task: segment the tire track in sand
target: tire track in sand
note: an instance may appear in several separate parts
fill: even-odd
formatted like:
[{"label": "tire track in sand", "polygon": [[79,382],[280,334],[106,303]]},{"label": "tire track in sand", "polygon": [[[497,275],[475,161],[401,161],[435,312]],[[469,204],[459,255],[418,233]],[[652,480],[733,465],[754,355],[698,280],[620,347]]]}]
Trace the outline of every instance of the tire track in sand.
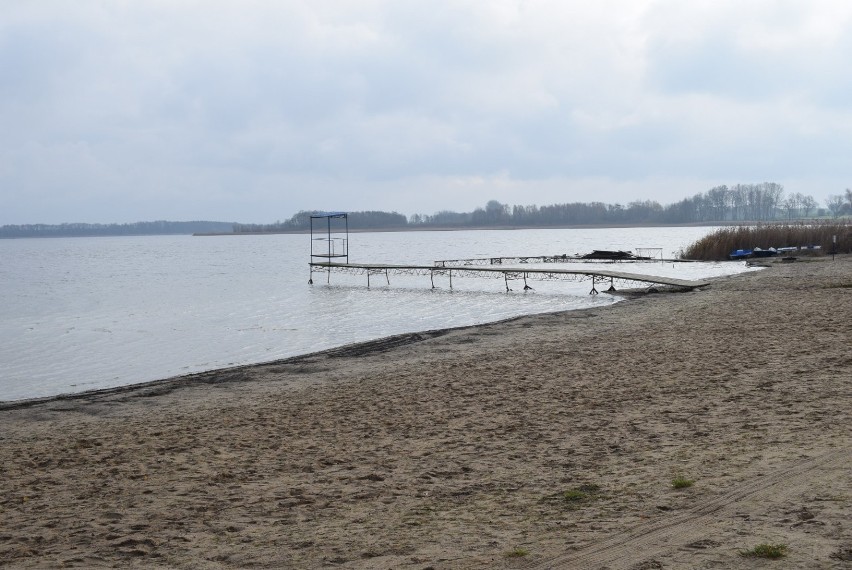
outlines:
[{"label": "tire track in sand", "polygon": [[603,540],[594,543],[577,551],[564,554],[549,560],[536,563],[525,567],[532,569],[605,568],[609,570],[628,569],[640,562],[685,546],[706,536],[708,525],[724,517],[734,515],[738,506],[745,501],[760,501],[771,496],[775,500],[793,497],[809,488],[812,471],[848,467],[852,458],[852,449],[839,449],[818,456],[802,459],[768,474],[739,485],[725,494],[703,502],[682,513],[658,522],[641,524]]}]

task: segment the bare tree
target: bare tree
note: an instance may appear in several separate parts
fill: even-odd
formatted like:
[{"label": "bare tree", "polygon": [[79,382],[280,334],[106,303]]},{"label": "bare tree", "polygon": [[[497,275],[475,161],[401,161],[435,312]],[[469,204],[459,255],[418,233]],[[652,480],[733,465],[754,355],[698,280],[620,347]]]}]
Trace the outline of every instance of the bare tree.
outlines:
[{"label": "bare tree", "polygon": [[801,194],[795,193],[790,195],[787,199],[783,201],[782,206],[787,212],[787,219],[793,219],[796,215],[801,204],[802,197]]},{"label": "bare tree", "polygon": [[829,195],[826,201],[826,205],[828,209],[836,219],[839,216],[845,205],[844,201],[844,197],[840,195]]},{"label": "bare tree", "polygon": [[706,192],[706,198],[708,203],[710,216],[712,220],[717,221],[725,220],[727,207],[730,197],[730,193],[726,185],[714,187]]},{"label": "bare tree", "polygon": [[810,212],[817,208],[817,202],[813,196],[809,195],[802,196],[802,207],[804,208],[804,212],[806,217],[810,216]]}]

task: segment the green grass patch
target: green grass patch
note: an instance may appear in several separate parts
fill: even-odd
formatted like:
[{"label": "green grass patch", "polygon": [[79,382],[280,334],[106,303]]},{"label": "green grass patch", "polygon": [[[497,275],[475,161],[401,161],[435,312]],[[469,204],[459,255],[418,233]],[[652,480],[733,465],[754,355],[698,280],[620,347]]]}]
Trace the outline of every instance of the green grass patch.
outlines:
[{"label": "green grass patch", "polygon": [[575,489],[564,491],[563,496],[563,500],[570,502],[576,502],[581,501],[587,498],[588,494],[582,491]]},{"label": "green grass patch", "polygon": [[749,550],[741,551],[741,556],[749,557],[771,559],[777,559],[786,556],[787,546],[783,544],[772,544],[764,543],[756,546]]},{"label": "green grass patch", "polygon": [[567,490],[542,497],[539,502],[543,503],[558,504],[562,504],[574,508],[601,497],[601,486],[594,484],[584,484]]},{"label": "green grass patch", "polygon": [[599,493],[600,487],[594,484],[585,484],[575,488],[564,491],[562,497],[566,502],[573,503],[584,501],[591,498]]},{"label": "green grass patch", "polygon": [[682,476],[678,476],[671,480],[671,484],[674,489],[682,489],[692,487],[695,481],[686,478]]},{"label": "green grass patch", "polygon": [[506,558],[520,558],[529,555],[529,550],[521,547],[515,547],[515,548],[505,553]]}]

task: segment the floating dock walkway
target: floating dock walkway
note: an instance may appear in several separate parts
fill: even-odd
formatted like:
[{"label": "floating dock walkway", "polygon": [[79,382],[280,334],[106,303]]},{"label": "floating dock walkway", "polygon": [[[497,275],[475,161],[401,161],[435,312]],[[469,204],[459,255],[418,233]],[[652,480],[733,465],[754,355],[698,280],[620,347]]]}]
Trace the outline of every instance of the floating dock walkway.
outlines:
[{"label": "floating dock walkway", "polygon": [[620,257],[609,258],[575,254],[571,255],[565,254],[561,255],[519,256],[510,256],[441,260],[433,261],[436,266],[500,265],[507,264],[535,264],[558,263],[639,263],[670,263],[691,262],[695,260],[657,258],[644,256]]},{"label": "floating dock walkway", "polygon": [[474,276],[478,277],[503,278],[507,292],[512,290],[509,286],[510,280],[524,280],[524,290],[533,289],[527,284],[527,279],[548,280],[571,280],[576,281],[591,280],[592,284],[591,294],[598,294],[597,284],[609,283],[609,291],[615,291],[615,282],[650,286],[657,285],[673,287],[680,289],[689,290],[708,285],[707,282],[638,274],[601,269],[529,268],[521,268],[468,265],[439,265],[355,264],[351,263],[328,262],[310,262],[310,283],[313,284],[313,273],[327,273],[328,283],[332,272],[346,273],[367,276],[367,286],[370,287],[370,276],[383,276],[390,285],[390,275],[421,275],[430,277],[432,288],[436,288],[434,279],[436,275],[448,277],[451,290],[453,276]]}]

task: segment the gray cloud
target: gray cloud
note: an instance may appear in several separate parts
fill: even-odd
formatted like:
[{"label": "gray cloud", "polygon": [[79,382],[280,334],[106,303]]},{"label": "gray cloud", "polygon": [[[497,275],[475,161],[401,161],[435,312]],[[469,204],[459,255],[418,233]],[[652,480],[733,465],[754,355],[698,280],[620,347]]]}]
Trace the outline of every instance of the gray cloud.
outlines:
[{"label": "gray cloud", "polygon": [[840,2],[632,2],[577,2],[401,3],[376,0],[348,3],[298,2],[192,2],[120,4],[92,0],[81,2],[10,2],[0,7],[0,121],[0,223],[210,218],[261,221],[287,217],[299,209],[394,209],[405,213],[474,208],[492,197],[513,204],[599,199],[624,202],[646,198],[669,202],[718,184],[772,180],[819,198],[845,187],[852,121],[848,96],[852,47],[846,33],[852,10]]}]

